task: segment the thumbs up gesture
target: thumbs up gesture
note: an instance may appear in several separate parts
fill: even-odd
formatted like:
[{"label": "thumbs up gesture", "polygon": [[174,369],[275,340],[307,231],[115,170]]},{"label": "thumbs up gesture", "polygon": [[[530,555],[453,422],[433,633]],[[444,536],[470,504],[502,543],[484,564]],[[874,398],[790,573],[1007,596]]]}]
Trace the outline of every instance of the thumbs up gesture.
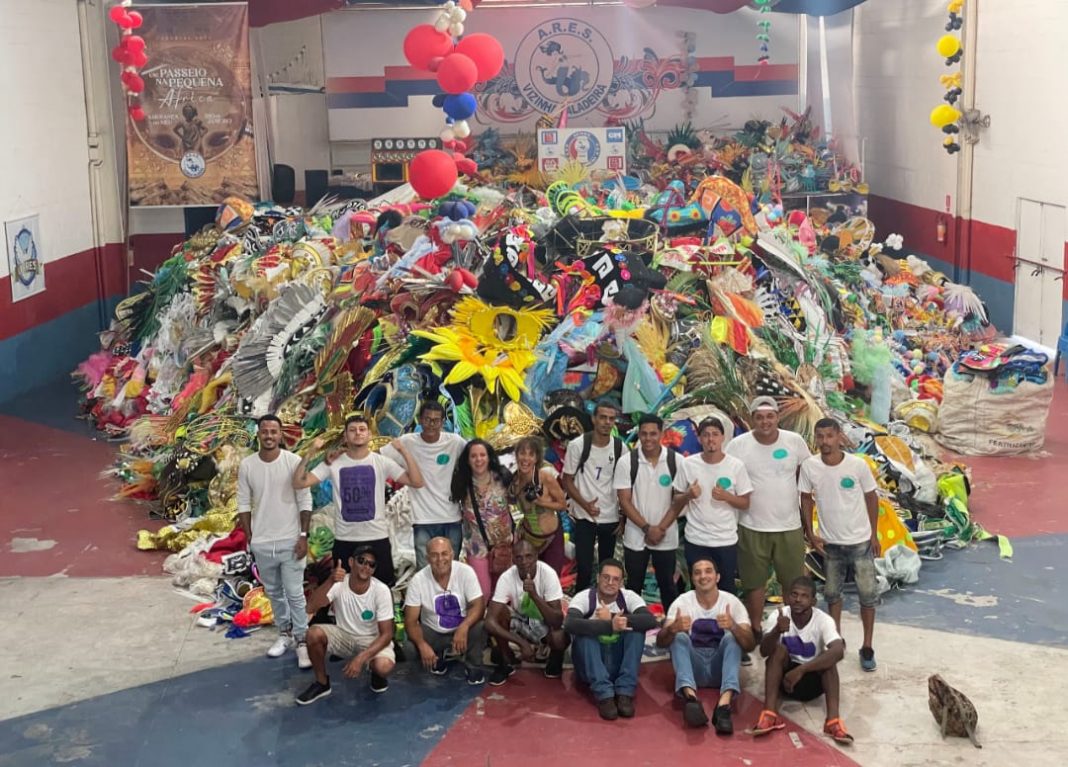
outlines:
[{"label": "thumbs up gesture", "polygon": [[333,572],[333,578],[334,582],[341,582],[345,580],[347,574],[340,560],[339,559]]},{"label": "thumbs up gesture", "polygon": [[691,498],[695,500],[699,499],[702,492],[702,488],[698,482],[694,482],[690,484],[688,491]]},{"label": "thumbs up gesture", "polygon": [[683,611],[679,611],[676,616],[674,622],[674,629],[679,633],[688,633],[692,626],[693,618]]}]

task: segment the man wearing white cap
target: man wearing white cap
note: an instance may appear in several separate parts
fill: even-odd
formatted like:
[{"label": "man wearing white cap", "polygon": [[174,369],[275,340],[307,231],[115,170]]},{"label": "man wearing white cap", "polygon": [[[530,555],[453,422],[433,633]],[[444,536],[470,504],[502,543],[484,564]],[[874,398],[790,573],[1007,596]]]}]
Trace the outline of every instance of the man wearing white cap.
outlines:
[{"label": "man wearing white cap", "polygon": [[749,507],[739,514],[738,549],[739,573],[751,624],[755,628],[762,625],[769,567],[773,565],[784,596],[790,583],[802,574],[805,549],[797,481],[801,463],[812,455],[806,442],[799,434],[779,428],[779,407],[773,396],[758,396],[750,404],[752,430],[732,440],[726,448],[726,453],[740,459],[744,464],[753,486]]}]

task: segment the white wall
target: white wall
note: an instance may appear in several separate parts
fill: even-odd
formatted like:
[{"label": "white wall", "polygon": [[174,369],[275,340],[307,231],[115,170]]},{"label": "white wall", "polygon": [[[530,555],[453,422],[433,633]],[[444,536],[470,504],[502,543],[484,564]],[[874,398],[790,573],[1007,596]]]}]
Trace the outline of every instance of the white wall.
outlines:
[{"label": "white wall", "polygon": [[[943,33],[947,17],[945,0],[869,0],[855,9],[855,84],[858,131],[865,159],[867,179],[874,194],[936,210],[944,210],[946,194],[955,195],[957,155],[949,156],[942,147],[943,134],[929,123],[929,112],[942,101],[944,91],[938,77],[950,71],[935,50],[935,42]],[[1001,3],[982,2],[983,8]]]},{"label": "white wall", "polygon": [[1068,25],[1068,3],[1057,0],[1014,0],[1010,3],[985,0],[975,5],[978,16],[976,107],[991,117],[991,127],[984,132],[975,152],[973,215],[976,220],[1016,229],[1016,201],[1019,196],[1068,207],[1068,145],[1063,134],[1068,123],[1068,101],[1064,97],[1064,79],[1068,74],[1068,45],[1064,44]]},{"label": "white wall", "polygon": [[296,189],[305,190],[304,171],[308,169],[331,169],[330,146],[325,95],[318,93],[303,94],[278,94],[270,96],[269,105],[271,118],[272,162],[293,166],[296,174]]},{"label": "white wall", "polygon": [[[40,215],[40,232],[45,262],[54,261],[93,247],[90,212],[85,108],[77,10],[73,0],[35,0],[31,3],[6,0],[0,4],[0,84],[4,114],[0,127],[0,219],[6,220],[36,213]],[[0,276],[10,273],[6,257],[0,260]]]}]

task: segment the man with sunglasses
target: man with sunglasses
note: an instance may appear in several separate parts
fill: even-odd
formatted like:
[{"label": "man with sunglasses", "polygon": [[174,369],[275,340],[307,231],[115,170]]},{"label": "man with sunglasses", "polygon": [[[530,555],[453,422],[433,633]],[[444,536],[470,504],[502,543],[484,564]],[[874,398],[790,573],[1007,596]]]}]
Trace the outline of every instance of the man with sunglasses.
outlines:
[{"label": "man with sunglasses", "polygon": [[388,676],[396,662],[392,644],[394,635],[394,614],[392,596],[388,587],[373,576],[377,565],[374,549],[367,544],[356,548],[349,562],[351,572],[347,574],[339,560],[331,578],[322,584],[314,593],[308,603],[308,610],[313,612],[332,604],[337,624],[317,624],[308,629],[307,643],[315,680],[296,700],[297,705],[307,705],[331,693],[330,679],[326,671],[326,657],[332,654],[349,658],[342,671],[349,679],[359,676],[365,667],[370,669],[370,689],[376,693],[384,693],[388,688]]},{"label": "man with sunglasses", "polygon": [[462,542],[461,514],[458,504],[450,500],[450,484],[457,460],[466,445],[466,440],[457,434],[442,431],[445,414],[443,406],[435,401],[429,400],[422,403],[417,414],[421,432],[403,435],[396,440],[407,449],[407,457],[391,445],[382,448],[381,455],[392,459],[405,468],[409,469],[408,456],[417,464],[424,481],[423,487],[410,486],[409,491],[412,507],[412,524],[417,570],[427,566],[426,545],[433,537],[447,537],[452,544],[454,552],[458,555]]},{"label": "man with sunglasses", "polygon": [[481,685],[486,681],[482,666],[485,638],[482,618],[485,611],[485,599],[475,571],[471,566],[454,560],[452,544],[447,538],[435,537],[427,545],[428,566],[417,572],[409,583],[404,606],[404,623],[406,632],[424,668],[436,675],[445,675],[448,670],[446,655],[464,658],[468,685]]}]

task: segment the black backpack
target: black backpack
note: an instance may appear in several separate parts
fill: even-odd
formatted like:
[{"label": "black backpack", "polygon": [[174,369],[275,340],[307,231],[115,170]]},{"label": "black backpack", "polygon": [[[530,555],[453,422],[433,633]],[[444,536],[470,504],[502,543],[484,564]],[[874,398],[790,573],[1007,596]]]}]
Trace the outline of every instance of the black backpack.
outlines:
[{"label": "black backpack", "polygon": [[[589,602],[588,609],[584,617],[588,619],[596,611],[597,603],[597,588],[589,588]],[[629,614],[624,595],[621,589],[616,598],[616,603],[622,614]]]},{"label": "black backpack", "polygon": [[[591,453],[592,447],[593,432],[585,432],[582,437],[583,442],[582,446],[582,450],[578,464],[575,470],[575,476],[582,471]],[[614,452],[614,460],[617,465],[623,451],[623,441],[614,436],[611,438]]]},{"label": "black backpack", "polygon": [[[638,471],[638,448],[630,450],[630,483],[632,490],[636,480]],[[677,454],[675,450],[667,447],[667,462],[670,475],[672,482],[676,476],[677,464]]]}]

